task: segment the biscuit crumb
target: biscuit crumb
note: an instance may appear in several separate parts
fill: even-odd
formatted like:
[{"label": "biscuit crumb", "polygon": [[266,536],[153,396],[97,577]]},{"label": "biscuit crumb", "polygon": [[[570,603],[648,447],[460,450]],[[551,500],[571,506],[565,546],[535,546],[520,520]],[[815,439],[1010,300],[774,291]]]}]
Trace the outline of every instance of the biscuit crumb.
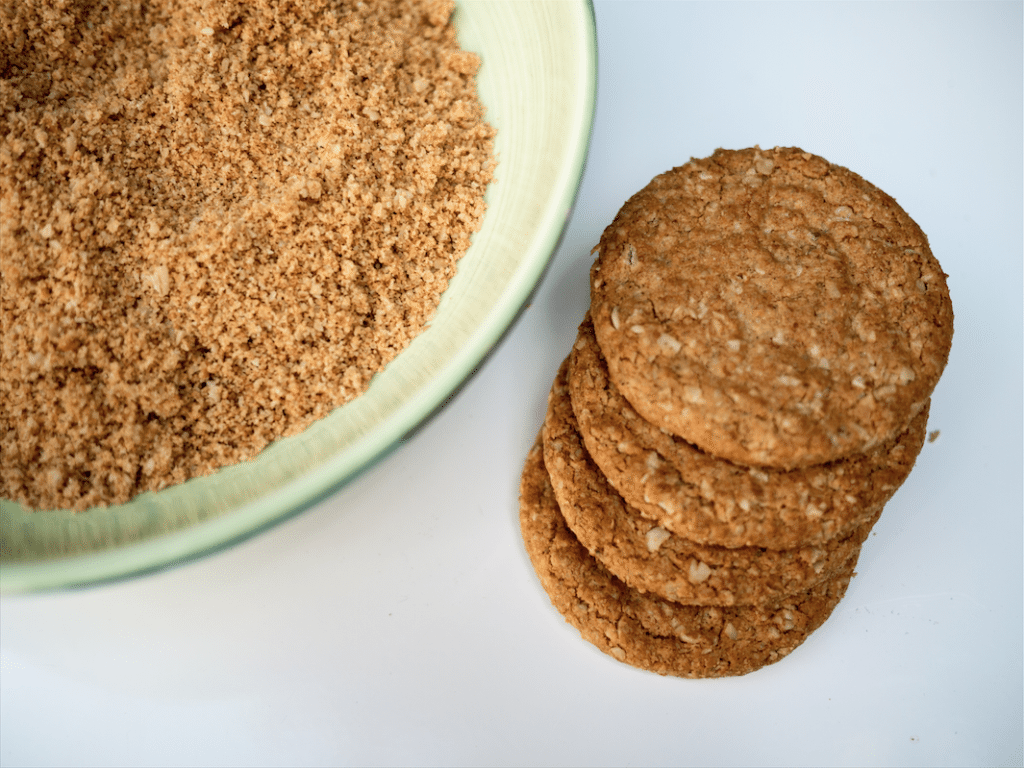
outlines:
[{"label": "biscuit crumb", "polygon": [[366,390],[370,380],[427,324],[485,212],[483,193],[494,172],[493,136],[475,92],[476,54],[460,51],[450,20],[451,0],[378,0],[366,3],[172,0],[114,4],[28,0],[0,5],[0,496],[33,508],[106,506],[252,458],[274,439],[295,433]]},{"label": "biscuit crumb", "polygon": [[934,430],[929,433],[927,439],[929,443],[934,443],[940,436],[940,430]]}]

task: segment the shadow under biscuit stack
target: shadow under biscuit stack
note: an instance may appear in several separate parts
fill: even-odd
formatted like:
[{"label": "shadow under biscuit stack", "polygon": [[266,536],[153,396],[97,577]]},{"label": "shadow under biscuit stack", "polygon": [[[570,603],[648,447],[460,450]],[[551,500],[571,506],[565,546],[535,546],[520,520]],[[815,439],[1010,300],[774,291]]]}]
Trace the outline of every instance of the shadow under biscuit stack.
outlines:
[{"label": "shadow under biscuit stack", "polygon": [[601,238],[591,275],[591,308],[551,388],[543,428],[526,461],[521,481],[520,520],[526,550],[552,603],[584,638],[619,661],[653,672],[690,678],[743,675],[785,657],[828,618],[847,590],[863,542],[912,467],[925,441],[930,397],[948,359],[954,320],[944,275],[920,229],[893,199],[855,174],[799,149],[754,149],[715,152],[657,177],[625,204]]}]

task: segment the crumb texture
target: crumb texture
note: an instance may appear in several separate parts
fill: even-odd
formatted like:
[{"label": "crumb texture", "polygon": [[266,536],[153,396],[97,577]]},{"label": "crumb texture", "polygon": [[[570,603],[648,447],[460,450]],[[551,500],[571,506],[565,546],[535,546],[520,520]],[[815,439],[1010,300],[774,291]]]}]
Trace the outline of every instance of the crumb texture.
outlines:
[{"label": "crumb texture", "polygon": [[460,50],[449,19],[454,3],[381,0],[371,3],[168,0],[118,3],[36,0],[0,5],[0,495],[36,509],[114,504],[254,456],[272,440],[292,434],[365,391],[371,379],[424,328],[483,218],[485,188],[494,174],[493,137],[474,89],[479,57]]}]

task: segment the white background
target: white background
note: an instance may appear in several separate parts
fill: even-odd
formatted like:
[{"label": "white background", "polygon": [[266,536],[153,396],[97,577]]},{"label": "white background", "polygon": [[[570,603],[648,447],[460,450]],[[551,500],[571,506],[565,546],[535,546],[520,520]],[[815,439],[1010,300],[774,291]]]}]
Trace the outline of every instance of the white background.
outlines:
[{"label": "white background", "polygon": [[[1022,253],[1022,3],[737,4],[598,2],[599,97],[590,156],[577,205],[545,282],[506,340],[458,396],[428,425],[376,466],[323,503],[226,552],[155,575],[75,592],[5,598],[0,605],[0,761],[5,765],[704,765],[1022,765]],[[788,659],[743,678],[709,681],[662,678],[619,664],[584,643],[550,606],[524,554],[517,523],[518,471],[542,420],[547,390],[588,303],[589,251],[624,200],[656,174],[720,147],[753,146],[798,145],[856,171],[894,196],[922,226],[948,275],[957,324],[950,364],[934,395],[929,429],[942,431],[890,505],[863,551],[858,575],[833,617]]]}]

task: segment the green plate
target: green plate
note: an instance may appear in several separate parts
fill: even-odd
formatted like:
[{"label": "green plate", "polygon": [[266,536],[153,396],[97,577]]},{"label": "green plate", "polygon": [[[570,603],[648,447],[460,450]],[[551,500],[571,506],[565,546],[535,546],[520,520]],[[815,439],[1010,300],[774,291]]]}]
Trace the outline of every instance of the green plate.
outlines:
[{"label": "green plate", "polygon": [[58,511],[28,512],[10,501],[0,501],[0,590],[6,593],[77,586],[142,573],[197,557],[244,539],[327,496],[383,455],[431,416],[475,371],[517,317],[541,279],[562,234],[581,181],[595,106],[597,54],[593,9],[588,1],[473,0],[458,3],[454,18],[463,48],[480,53],[479,91],[490,122],[497,128],[496,149],[500,163],[487,194],[488,210],[482,228],[465,254],[429,328],[374,379],[368,392],[296,436],[278,441],[253,461],[155,493],[144,493],[126,505],[82,512]]}]

